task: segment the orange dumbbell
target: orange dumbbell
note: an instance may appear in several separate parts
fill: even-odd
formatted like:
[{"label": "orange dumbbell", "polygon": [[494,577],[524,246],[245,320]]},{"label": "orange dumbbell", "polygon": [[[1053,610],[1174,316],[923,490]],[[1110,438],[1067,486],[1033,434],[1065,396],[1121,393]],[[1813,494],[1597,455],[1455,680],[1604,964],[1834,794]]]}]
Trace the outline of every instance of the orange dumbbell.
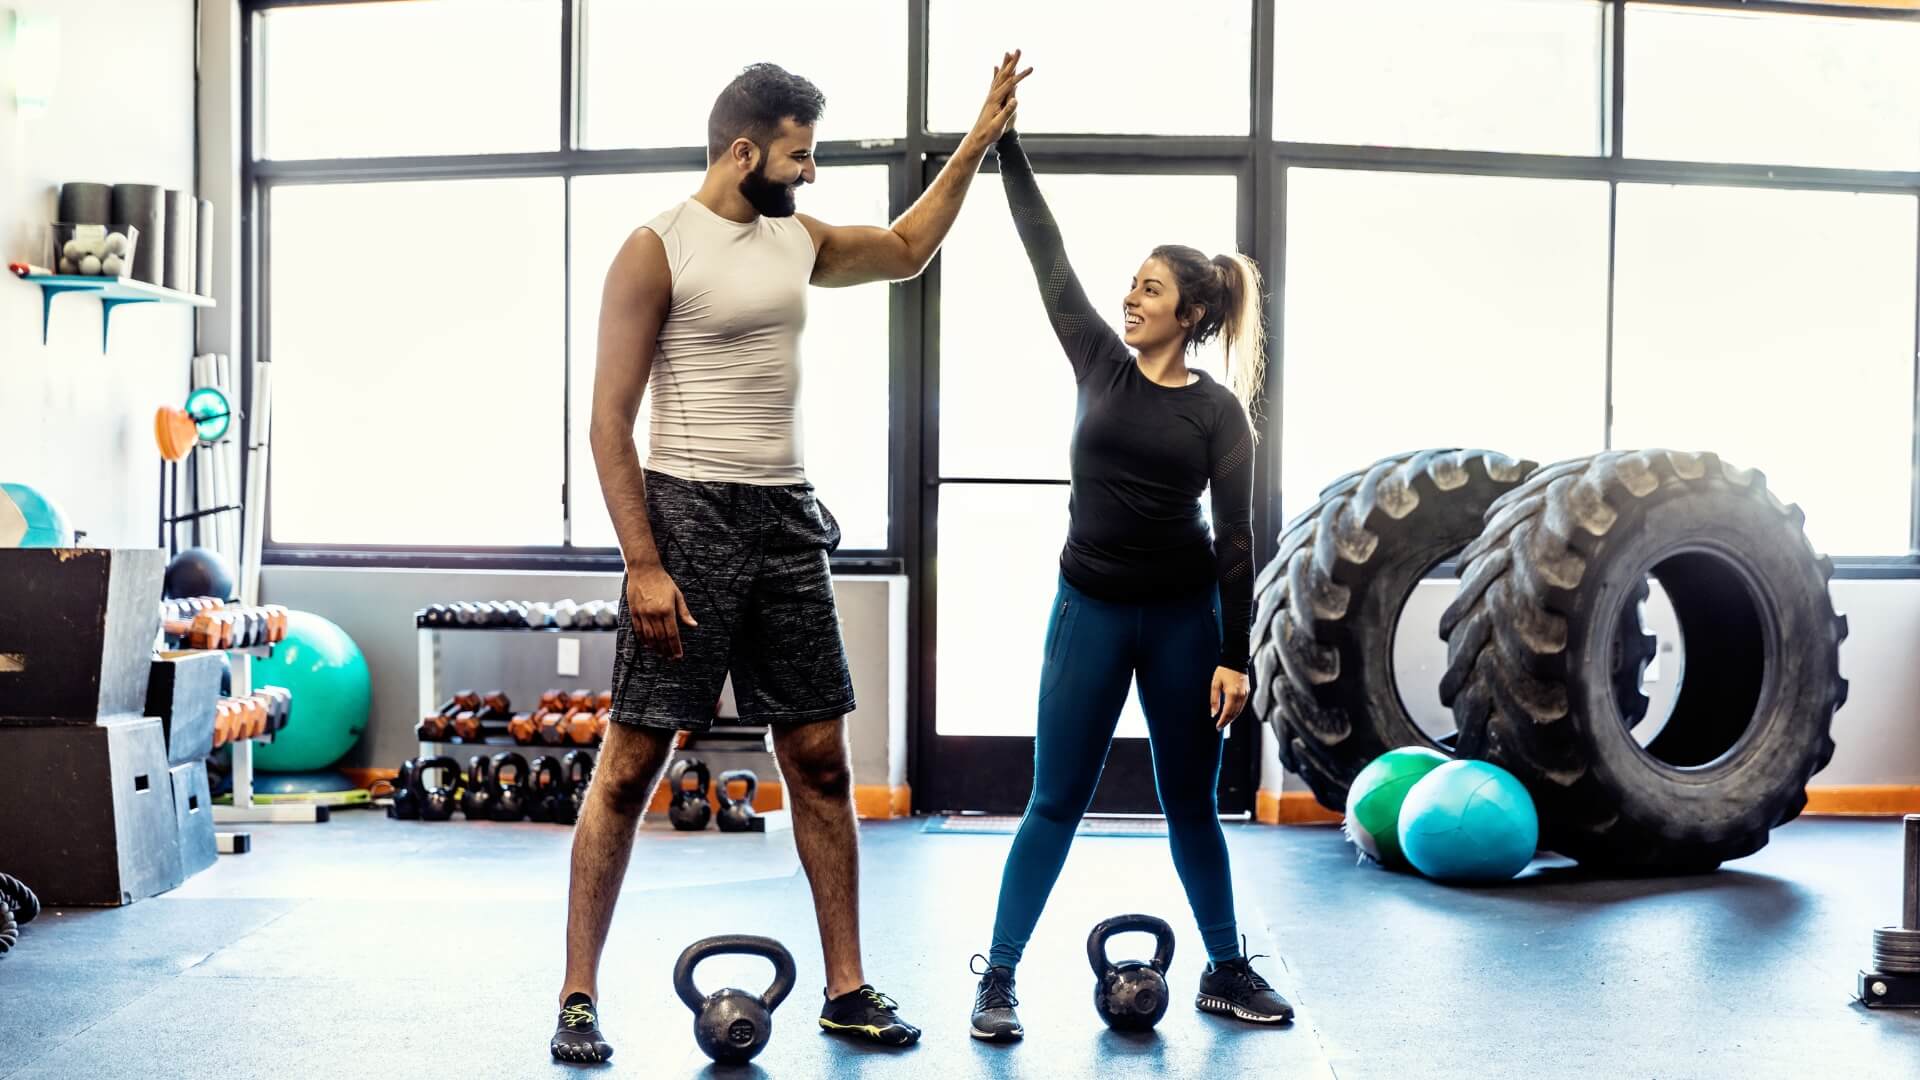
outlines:
[{"label": "orange dumbbell", "polygon": [[591,745],[595,738],[595,713],[591,708],[581,707],[574,710],[566,718],[566,735],[573,744],[584,746]]},{"label": "orange dumbbell", "polygon": [[561,745],[566,741],[567,735],[566,721],[567,713],[558,709],[544,711],[536,716],[536,734],[538,742],[545,745]]},{"label": "orange dumbbell", "polygon": [[597,711],[595,715],[595,730],[594,739],[596,743],[603,742],[611,722],[611,708],[604,708]]},{"label": "orange dumbbell", "polygon": [[596,704],[598,710],[603,711],[611,710],[613,703],[613,696],[611,690],[607,691],[601,691],[597,696]]},{"label": "orange dumbbell", "polygon": [[513,716],[510,720],[508,725],[509,733],[518,745],[532,745],[537,729],[534,715],[529,713],[521,713]]},{"label": "orange dumbbell", "polygon": [[455,737],[462,742],[478,742],[483,738],[482,714],[469,710],[464,710],[457,713],[452,720],[452,730]]}]

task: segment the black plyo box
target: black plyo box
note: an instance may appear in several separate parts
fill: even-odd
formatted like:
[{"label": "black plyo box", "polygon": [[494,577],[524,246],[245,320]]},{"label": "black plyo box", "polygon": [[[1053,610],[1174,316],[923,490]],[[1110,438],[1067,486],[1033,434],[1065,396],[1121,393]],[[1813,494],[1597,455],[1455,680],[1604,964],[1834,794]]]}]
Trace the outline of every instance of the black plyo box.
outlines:
[{"label": "black plyo box", "polygon": [[27,884],[50,906],[117,906],[168,891],[184,880],[175,798],[159,721],[150,717],[122,717],[85,726],[0,726],[0,761],[6,762],[7,780],[0,787],[0,867]]},{"label": "black plyo box", "polygon": [[159,656],[152,660],[145,712],[162,720],[170,765],[181,765],[203,760],[212,753],[215,718],[222,674],[225,670],[220,654],[209,652],[182,652]]},{"label": "black plyo box", "polygon": [[144,715],[152,650],[159,631],[164,554],[160,549],[19,548],[0,550],[0,725],[93,724],[106,717]]}]

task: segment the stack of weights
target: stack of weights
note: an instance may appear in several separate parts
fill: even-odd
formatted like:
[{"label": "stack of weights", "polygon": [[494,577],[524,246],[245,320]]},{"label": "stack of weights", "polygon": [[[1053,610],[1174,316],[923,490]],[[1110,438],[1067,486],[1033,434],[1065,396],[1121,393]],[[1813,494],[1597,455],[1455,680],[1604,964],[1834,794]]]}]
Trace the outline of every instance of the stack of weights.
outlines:
[{"label": "stack of weights", "polygon": [[234,742],[257,738],[283,730],[286,726],[290,715],[291,691],[283,687],[267,686],[244,698],[220,698],[216,704],[214,742],[215,748]]},{"label": "stack of weights", "polygon": [[424,716],[415,733],[423,741],[438,742],[481,743],[487,737],[486,724],[510,726],[513,717],[510,700],[503,691],[495,690],[482,695],[472,690],[461,690],[441,705],[435,714]]},{"label": "stack of weights", "polygon": [[514,717],[508,728],[517,744],[557,746],[570,743],[577,746],[594,746],[600,743],[609,725],[612,701],[611,692],[581,689],[571,692],[551,690],[544,693],[535,712]]},{"label": "stack of weights", "polygon": [[212,597],[198,597],[163,601],[162,622],[167,637],[172,647],[203,650],[245,648],[278,643],[287,635],[288,609],[281,605],[237,605]]}]

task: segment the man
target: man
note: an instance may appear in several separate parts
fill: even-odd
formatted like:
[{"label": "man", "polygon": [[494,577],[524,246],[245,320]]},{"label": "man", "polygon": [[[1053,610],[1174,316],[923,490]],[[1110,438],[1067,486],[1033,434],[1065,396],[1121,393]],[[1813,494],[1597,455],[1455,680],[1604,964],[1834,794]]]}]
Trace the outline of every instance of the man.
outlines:
[{"label": "man", "polygon": [[[822,1029],[891,1047],[910,1046],[920,1034],[864,976],[860,954],[857,839],[844,720],[855,704],[837,621],[828,560],[840,530],[806,484],[797,429],[798,349],[808,284],[831,287],[913,278],[924,270],[949,232],[980,161],[1015,116],[1018,53],[1002,57],[979,117],[933,185],[892,227],[836,227],[796,213],[794,191],[815,179],[814,127],[826,103],[816,86],[769,63],[750,66],[719,95],[708,120],[708,171],[695,195],[632,233],[609,269],[603,294],[591,427],[593,455],[627,568],[612,685],[615,709],[573,843],[563,1007],[550,1053],[572,1063],[605,1061],[613,1051],[597,1027],[597,968],[641,816],[659,780],[677,730],[705,730],[729,670],[743,721],[769,725],[792,816],[795,845],[812,890],[826,969]],[[649,462],[642,469],[632,433],[646,390],[653,390]]]}]

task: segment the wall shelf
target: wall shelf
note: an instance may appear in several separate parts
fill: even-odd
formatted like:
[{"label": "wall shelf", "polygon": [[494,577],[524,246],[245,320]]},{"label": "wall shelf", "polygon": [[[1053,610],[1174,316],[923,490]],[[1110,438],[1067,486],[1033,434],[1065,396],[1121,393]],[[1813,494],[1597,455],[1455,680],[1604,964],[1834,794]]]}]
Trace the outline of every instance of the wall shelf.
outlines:
[{"label": "wall shelf", "polygon": [[39,286],[43,293],[43,346],[48,342],[51,306],[55,298],[64,293],[91,294],[100,300],[102,311],[102,353],[107,351],[111,316],[115,308],[129,304],[166,303],[195,307],[214,307],[216,302],[211,298],[177,291],[130,278],[29,273],[21,276],[22,280]]}]

